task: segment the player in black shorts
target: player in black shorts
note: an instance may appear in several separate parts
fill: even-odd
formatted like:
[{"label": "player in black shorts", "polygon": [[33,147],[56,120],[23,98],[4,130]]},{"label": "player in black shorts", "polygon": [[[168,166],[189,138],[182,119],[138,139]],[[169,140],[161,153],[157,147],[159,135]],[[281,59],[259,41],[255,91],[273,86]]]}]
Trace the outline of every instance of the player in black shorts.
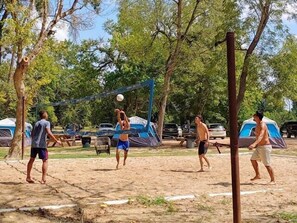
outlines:
[{"label": "player in black shorts", "polygon": [[207,127],[206,124],[203,123],[203,120],[201,115],[197,115],[195,119],[196,128],[197,134],[197,140],[196,140],[199,144],[198,148],[198,152],[200,164],[201,170],[200,168],[199,172],[204,172],[203,163],[203,158],[206,162],[209,170],[211,169],[211,166],[208,159],[206,157],[207,150],[209,143],[209,132]]},{"label": "player in black shorts", "polygon": [[200,141],[198,148],[198,153],[199,155],[206,154],[207,153],[208,145],[204,145],[206,144],[206,141]]}]

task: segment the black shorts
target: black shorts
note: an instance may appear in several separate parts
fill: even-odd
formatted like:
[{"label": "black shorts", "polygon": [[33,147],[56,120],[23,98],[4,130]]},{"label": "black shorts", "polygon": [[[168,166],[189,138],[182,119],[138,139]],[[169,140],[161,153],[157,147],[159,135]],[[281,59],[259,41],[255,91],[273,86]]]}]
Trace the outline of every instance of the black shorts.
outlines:
[{"label": "black shorts", "polygon": [[39,159],[46,160],[48,159],[48,150],[45,148],[31,148],[31,152],[30,157],[32,158],[36,158],[36,157],[38,153]]},{"label": "black shorts", "polygon": [[205,145],[206,141],[200,141],[198,148],[198,154],[200,155],[208,153],[207,152],[208,147],[206,146]]}]

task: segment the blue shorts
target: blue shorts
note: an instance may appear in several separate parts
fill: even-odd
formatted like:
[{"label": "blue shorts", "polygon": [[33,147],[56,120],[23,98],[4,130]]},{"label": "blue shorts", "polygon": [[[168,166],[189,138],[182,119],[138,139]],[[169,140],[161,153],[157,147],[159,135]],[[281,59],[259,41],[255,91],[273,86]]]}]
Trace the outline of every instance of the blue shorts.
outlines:
[{"label": "blue shorts", "polygon": [[118,139],[117,149],[121,149],[125,151],[128,151],[129,149],[129,141],[123,141],[119,139],[119,141]]},{"label": "blue shorts", "polygon": [[37,154],[38,154],[39,159],[46,160],[48,159],[48,150],[45,148],[31,148],[31,152],[30,157],[32,158],[36,158]]}]

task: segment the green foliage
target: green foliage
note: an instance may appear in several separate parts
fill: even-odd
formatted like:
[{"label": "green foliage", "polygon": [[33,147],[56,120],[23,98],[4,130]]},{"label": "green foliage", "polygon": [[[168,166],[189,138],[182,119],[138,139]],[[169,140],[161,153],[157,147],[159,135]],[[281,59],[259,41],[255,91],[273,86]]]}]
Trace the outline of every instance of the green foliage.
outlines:
[{"label": "green foliage", "polygon": [[277,100],[284,97],[288,98],[294,101],[297,101],[297,62],[296,64],[297,58],[297,38],[293,36],[289,36],[286,40],[282,48],[279,53],[274,56],[270,58],[269,63],[270,67],[273,69],[268,84],[268,89],[267,94],[269,94]]},{"label": "green foliage", "polygon": [[15,115],[16,95],[13,86],[13,84],[8,82],[9,68],[9,64],[5,62],[1,64],[0,65],[0,117],[14,117]]}]

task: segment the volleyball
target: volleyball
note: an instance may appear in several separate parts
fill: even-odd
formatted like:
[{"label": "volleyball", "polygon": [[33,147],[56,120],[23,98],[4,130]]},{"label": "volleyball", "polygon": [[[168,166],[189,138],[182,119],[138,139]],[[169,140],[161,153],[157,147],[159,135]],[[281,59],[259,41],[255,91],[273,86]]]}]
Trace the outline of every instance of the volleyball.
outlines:
[{"label": "volleyball", "polygon": [[116,98],[118,102],[119,101],[123,101],[124,97],[122,94],[118,94]]}]

